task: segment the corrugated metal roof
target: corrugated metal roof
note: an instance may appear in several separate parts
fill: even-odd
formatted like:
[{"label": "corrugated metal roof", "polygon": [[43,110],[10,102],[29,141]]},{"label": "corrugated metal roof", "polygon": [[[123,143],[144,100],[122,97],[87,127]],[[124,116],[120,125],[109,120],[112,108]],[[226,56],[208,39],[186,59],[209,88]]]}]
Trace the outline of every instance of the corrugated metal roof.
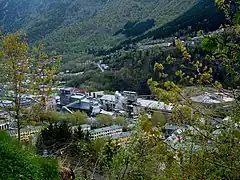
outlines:
[{"label": "corrugated metal roof", "polygon": [[164,102],[160,102],[152,100],[146,100],[139,98],[137,99],[137,103],[138,103],[143,107],[150,108],[158,110],[164,110],[171,111],[173,107],[173,106],[165,104]]},{"label": "corrugated metal roof", "polygon": [[100,99],[102,100],[111,101],[115,101],[115,95],[103,95]]}]

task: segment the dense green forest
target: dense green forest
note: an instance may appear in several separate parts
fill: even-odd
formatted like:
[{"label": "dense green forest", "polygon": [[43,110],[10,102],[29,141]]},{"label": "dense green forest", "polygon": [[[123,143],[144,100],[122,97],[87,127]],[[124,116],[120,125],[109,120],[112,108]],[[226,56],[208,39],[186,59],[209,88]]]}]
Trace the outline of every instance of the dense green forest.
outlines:
[{"label": "dense green forest", "polygon": [[[79,68],[73,69],[76,71],[81,71],[86,72],[82,75],[71,77],[66,77],[62,80],[69,80],[68,83],[69,86],[79,87],[85,89],[93,91],[96,90],[106,90],[117,91],[129,90],[138,92],[140,94],[149,94],[151,93],[147,85],[147,81],[150,77],[155,76],[153,71],[155,62],[161,63],[166,65],[166,72],[168,75],[167,79],[176,82],[179,80],[175,75],[176,70],[182,66],[188,66],[187,62],[183,61],[180,53],[175,46],[167,47],[160,47],[156,46],[144,50],[136,47],[131,49],[125,50],[119,50],[118,53],[114,54],[111,56],[107,56],[100,57],[104,62],[110,66],[110,69],[102,73],[94,64]],[[194,46],[188,46],[187,48],[194,58],[201,60],[204,65],[210,65],[214,72],[214,80],[217,80],[223,84],[225,88],[229,87],[231,83],[228,78],[227,73],[222,66],[219,61],[209,63],[206,56],[208,52],[203,50],[202,48],[204,44],[199,43]],[[178,60],[173,64],[169,65],[166,61],[169,55],[173,56]],[[231,32],[226,32],[223,36],[227,42],[227,38]],[[66,65],[70,70],[71,63]],[[185,85],[191,85],[187,82],[184,82]],[[191,72],[195,74],[195,70]]]}]

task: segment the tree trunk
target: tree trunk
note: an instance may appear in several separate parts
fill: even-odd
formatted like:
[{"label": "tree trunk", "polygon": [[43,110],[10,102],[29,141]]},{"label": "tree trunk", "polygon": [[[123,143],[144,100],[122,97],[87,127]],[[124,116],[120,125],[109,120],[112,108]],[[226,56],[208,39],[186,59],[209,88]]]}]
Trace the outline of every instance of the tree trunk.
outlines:
[{"label": "tree trunk", "polygon": [[[20,129],[21,131],[20,116],[20,98],[22,97],[19,97],[16,95],[15,99],[15,108],[16,116],[15,116],[17,123],[17,127],[18,141],[22,140],[21,139],[21,134]],[[17,94],[18,91],[16,90],[16,94]]]},{"label": "tree trunk", "polygon": [[20,120],[18,116],[17,117],[17,125],[18,137],[18,141],[22,140],[21,139],[21,134],[20,130],[21,130],[20,124]]}]

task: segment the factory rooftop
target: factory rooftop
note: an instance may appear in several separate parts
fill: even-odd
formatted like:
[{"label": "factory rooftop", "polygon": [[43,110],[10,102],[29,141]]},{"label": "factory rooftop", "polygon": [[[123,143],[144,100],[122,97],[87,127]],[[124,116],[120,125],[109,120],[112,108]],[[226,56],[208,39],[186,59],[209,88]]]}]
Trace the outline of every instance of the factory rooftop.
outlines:
[{"label": "factory rooftop", "polygon": [[100,100],[109,101],[115,101],[115,95],[103,95],[100,99]]},{"label": "factory rooftop", "polygon": [[234,97],[233,99],[230,95],[221,93],[210,93],[206,92],[203,94],[198,96],[192,97],[191,98],[192,101],[206,104],[217,104],[226,102],[230,102],[234,101]]},{"label": "factory rooftop", "polygon": [[139,105],[143,107],[157,110],[172,111],[173,106],[172,105],[168,105],[163,102],[156,101],[152,100],[146,100],[139,98],[138,97],[137,101]]}]

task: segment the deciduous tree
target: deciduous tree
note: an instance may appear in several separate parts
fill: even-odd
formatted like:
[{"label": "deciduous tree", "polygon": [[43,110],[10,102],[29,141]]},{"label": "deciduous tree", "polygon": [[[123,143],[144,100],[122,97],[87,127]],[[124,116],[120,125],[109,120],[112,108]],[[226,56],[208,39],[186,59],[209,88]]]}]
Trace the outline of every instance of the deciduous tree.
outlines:
[{"label": "deciduous tree", "polygon": [[[23,116],[27,111],[31,115],[35,114],[35,113],[40,115],[39,110],[45,110],[47,105],[46,101],[52,91],[52,88],[56,80],[54,80],[57,70],[58,63],[61,59],[61,58],[51,55],[44,53],[44,48],[41,44],[38,47],[30,48],[27,42],[26,36],[22,36],[16,33],[17,34],[9,34],[1,37],[1,45],[0,49],[1,61],[1,83],[2,89],[1,98],[4,99],[10,100],[13,102],[12,107],[6,107],[2,101],[1,103],[4,109],[8,111],[11,117],[16,120],[17,124],[18,132],[18,138],[20,141],[20,129],[22,128],[23,122],[27,120],[25,115],[23,120]],[[34,102],[34,106],[31,110],[26,111],[26,108],[24,106],[24,102],[30,94],[31,98]],[[37,122],[40,116],[35,116]]]}]

